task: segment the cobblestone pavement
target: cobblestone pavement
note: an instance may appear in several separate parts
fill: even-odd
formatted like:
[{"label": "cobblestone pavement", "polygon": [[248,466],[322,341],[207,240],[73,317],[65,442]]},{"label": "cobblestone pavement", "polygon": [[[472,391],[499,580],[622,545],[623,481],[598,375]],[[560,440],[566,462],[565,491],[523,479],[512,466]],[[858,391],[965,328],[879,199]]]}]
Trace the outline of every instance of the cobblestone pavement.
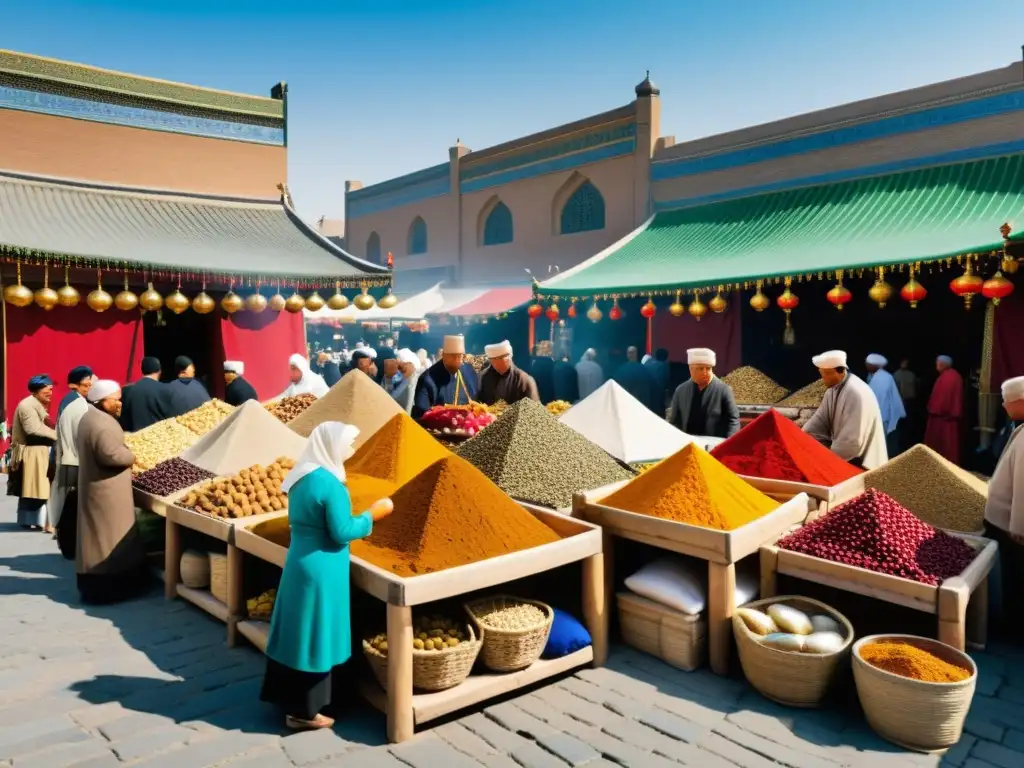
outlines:
[{"label": "cobblestone pavement", "polygon": [[605,669],[587,670],[440,725],[399,746],[385,746],[383,716],[367,711],[340,720],[334,731],[289,735],[281,731],[281,719],[258,699],[263,657],[249,647],[226,649],[224,627],[186,603],[167,603],[160,594],[119,606],[85,609],[77,602],[72,565],[60,558],[50,537],[17,529],[9,501],[0,506],[0,765],[4,768],[102,768],[125,765],[159,768],[337,766],[376,768],[517,768],[563,768],[567,766],[661,768],[684,765],[712,768],[788,766],[792,768],[959,766],[966,768],[1024,768],[1024,657],[1005,649],[977,656],[983,671],[965,737],[944,759],[902,752],[873,736],[855,705],[814,711],[790,710],[768,703],[741,680],[678,671],[628,649],[617,649]]}]

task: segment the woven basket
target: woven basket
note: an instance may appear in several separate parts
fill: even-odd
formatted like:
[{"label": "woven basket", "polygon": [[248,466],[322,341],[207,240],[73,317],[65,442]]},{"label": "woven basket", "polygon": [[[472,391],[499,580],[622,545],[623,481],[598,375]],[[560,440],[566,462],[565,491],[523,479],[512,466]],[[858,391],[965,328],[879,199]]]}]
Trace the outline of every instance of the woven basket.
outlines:
[{"label": "woven basket", "polygon": [[210,591],[214,598],[221,602],[226,604],[228,601],[228,579],[227,556],[223,554],[215,553],[210,552],[209,557],[210,587]]},{"label": "woven basket", "polygon": [[186,587],[194,589],[206,589],[210,584],[211,572],[209,559],[206,554],[193,550],[188,550],[182,554],[180,562],[180,575],[181,581]]},{"label": "woven basket", "polygon": [[748,603],[741,607],[764,611],[772,604],[782,603],[812,615],[825,614],[839,623],[846,641],[842,649],[830,654],[814,654],[785,651],[763,645],[737,614],[732,617],[733,629],[742,669],[750,684],[768,699],[787,706],[811,708],[820,706],[837,675],[845,666],[854,634],[853,627],[843,615],[823,603],[809,598],[793,596],[780,596]]},{"label": "woven basket", "polygon": [[[460,685],[469,676],[481,648],[481,640],[477,638],[471,625],[462,625],[470,641],[442,651],[411,650],[413,658],[413,688],[424,691],[441,691]],[[387,656],[372,647],[365,638],[362,642],[363,652],[380,686],[387,691]]]},{"label": "woven basket", "polygon": [[[942,752],[959,742],[976,687],[977,667],[969,656],[939,641],[910,635],[868,635],[853,646],[853,672],[859,699],[869,724],[880,736],[901,747],[921,752]],[[866,645],[885,640],[903,642],[928,652],[948,662],[971,670],[971,676],[964,681],[953,683],[926,682],[897,675],[867,664],[860,656],[860,650]]]},{"label": "woven basket", "polygon": [[693,671],[703,665],[707,652],[707,622],[702,614],[689,615],[630,592],[619,592],[616,597],[622,639],[627,645],[654,656],[672,666],[687,671]]},{"label": "woven basket", "polygon": [[[544,603],[506,595],[494,595],[463,606],[483,637],[483,647],[481,653],[482,662],[488,669],[498,672],[511,672],[527,668],[539,659],[547,643],[554,617],[553,609]],[[544,613],[546,618],[535,626],[517,630],[505,630],[492,627],[482,622],[477,615],[496,605],[530,604],[537,607]]]}]

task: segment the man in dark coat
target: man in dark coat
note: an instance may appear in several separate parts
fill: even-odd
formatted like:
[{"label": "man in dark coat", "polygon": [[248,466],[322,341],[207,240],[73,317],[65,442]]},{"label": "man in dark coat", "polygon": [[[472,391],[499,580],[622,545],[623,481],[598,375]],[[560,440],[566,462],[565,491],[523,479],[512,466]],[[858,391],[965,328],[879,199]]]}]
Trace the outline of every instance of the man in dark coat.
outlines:
[{"label": "man in dark coat", "polygon": [[257,392],[251,384],[243,378],[244,372],[244,363],[240,361],[224,361],[224,377],[226,385],[225,394],[225,401],[230,405],[237,407],[250,400],[258,400]]},{"label": "man in dark coat", "polygon": [[527,398],[539,401],[537,386],[533,378],[513,363],[513,348],[509,341],[505,340],[499,343],[485,346],[485,353],[490,366],[485,369],[480,378],[479,401],[487,405],[492,405],[501,400],[510,405]]},{"label": "man in dark coat", "polygon": [[657,386],[651,373],[639,360],[639,353],[636,347],[632,346],[627,349],[627,362],[616,371],[613,378],[622,388],[660,417],[664,418],[664,405],[658,403],[655,391]]},{"label": "man in dark coat", "polygon": [[550,355],[541,354],[539,345],[534,351],[534,355],[529,371],[536,383],[541,403],[546,404],[557,399],[555,390],[554,361]]},{"label": "man in dark coat", "polygon": [[667,349],[660,348],[655,351],[654,357],[650,359],[644,364],[651,374],[656,386],[656,396],[661,398],[658,402],[663,404],[667,400],[670,377],[669,354]]},{"label": "man in dark coat", "polygon": [[328,387],[333,387],[341,378],[340,365],[333,360],[329,349],[318,353],[318,371],[324,380]]},{"label": "man in dark coat", "polygon": [[159,359],[152,357],[145,357],[141,363],[142,378],[133,384],[125,387],[122,393],[122,406],[120,422],[125,432],[136,432],[172,416],[171,398],[167,386],[160,382],[161,366]]},{"label": "man in dark coat", "polygon": [[178,416],[189,412],[201,406],[212,399],[204,386],[195,377],[195,367],[193,361],[185,356],[179,356],[175,361],[176,380],[167,385],[170,395],[172,416]]},{"label": "man in dark coat", "polygon": [[713,374],[716,356],[712,350],[704,348],[687,349],[687,355],[691,378],[676,389],[670,407],[669,422],[681,430],[693,436],[729,437],[740,430],[739,412],[732,389]]},{"label": "man in dark coat", "polygon": [[553,372],[555,395],[556,400],[567,402],[571,404],[579,401],[579,386],[578,375],[575,366],[564,357],[554,363]]},{"label": "man in dark coat", "polygon": [[[432,407],[439,405],[457,404],[465,405],[476,398],[478,390],[478,383],[476,373],[470,365],[465,363],[465,346],[464,337],[460,335],[444,336],[444,343],[441,360],[430,367],[421,375],[417,383],[412,412],[413,418],[419,418]],[[462,384],[458,382],[461,374]]]}]

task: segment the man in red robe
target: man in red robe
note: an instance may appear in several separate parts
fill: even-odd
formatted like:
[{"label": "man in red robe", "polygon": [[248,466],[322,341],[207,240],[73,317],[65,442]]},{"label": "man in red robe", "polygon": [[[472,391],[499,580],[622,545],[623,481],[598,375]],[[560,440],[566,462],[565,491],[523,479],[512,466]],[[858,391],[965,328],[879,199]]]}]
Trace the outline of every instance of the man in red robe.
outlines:
[{"label": "man in red robe", "polygon": [[948,356],[942,355],[937,358],[936,368],[939,373],[927,405],[928,416],[924,442],[928,446],[952,462],[959,465],[961,448],[962,422],[964,411],[964,384],[962,376],[952,367],[952,359]]}]

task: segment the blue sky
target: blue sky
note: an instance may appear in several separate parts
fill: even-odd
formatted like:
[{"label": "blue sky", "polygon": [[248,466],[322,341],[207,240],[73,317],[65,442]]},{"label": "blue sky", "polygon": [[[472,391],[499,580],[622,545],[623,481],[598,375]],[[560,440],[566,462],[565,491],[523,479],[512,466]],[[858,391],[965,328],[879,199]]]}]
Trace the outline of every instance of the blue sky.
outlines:
[{"label": "blue sky", "polygon": [[312,0],[8,0],[4,9],[0,47],[215,88],[265,94],[280,79],[290,83],[289,182],[299,210],[307,219],[342,216],[345,179],[359,179],[368,184],[444,161],[456,137],[475,150],[624,104],[648,68],[663,94],[662,132],[683,140],[1005,65],[1020,59],[1024,33],[1024,3],[1020,0],[649,0],[645,2],[554,0],[408,2],[403,0],[357,2]]}]

